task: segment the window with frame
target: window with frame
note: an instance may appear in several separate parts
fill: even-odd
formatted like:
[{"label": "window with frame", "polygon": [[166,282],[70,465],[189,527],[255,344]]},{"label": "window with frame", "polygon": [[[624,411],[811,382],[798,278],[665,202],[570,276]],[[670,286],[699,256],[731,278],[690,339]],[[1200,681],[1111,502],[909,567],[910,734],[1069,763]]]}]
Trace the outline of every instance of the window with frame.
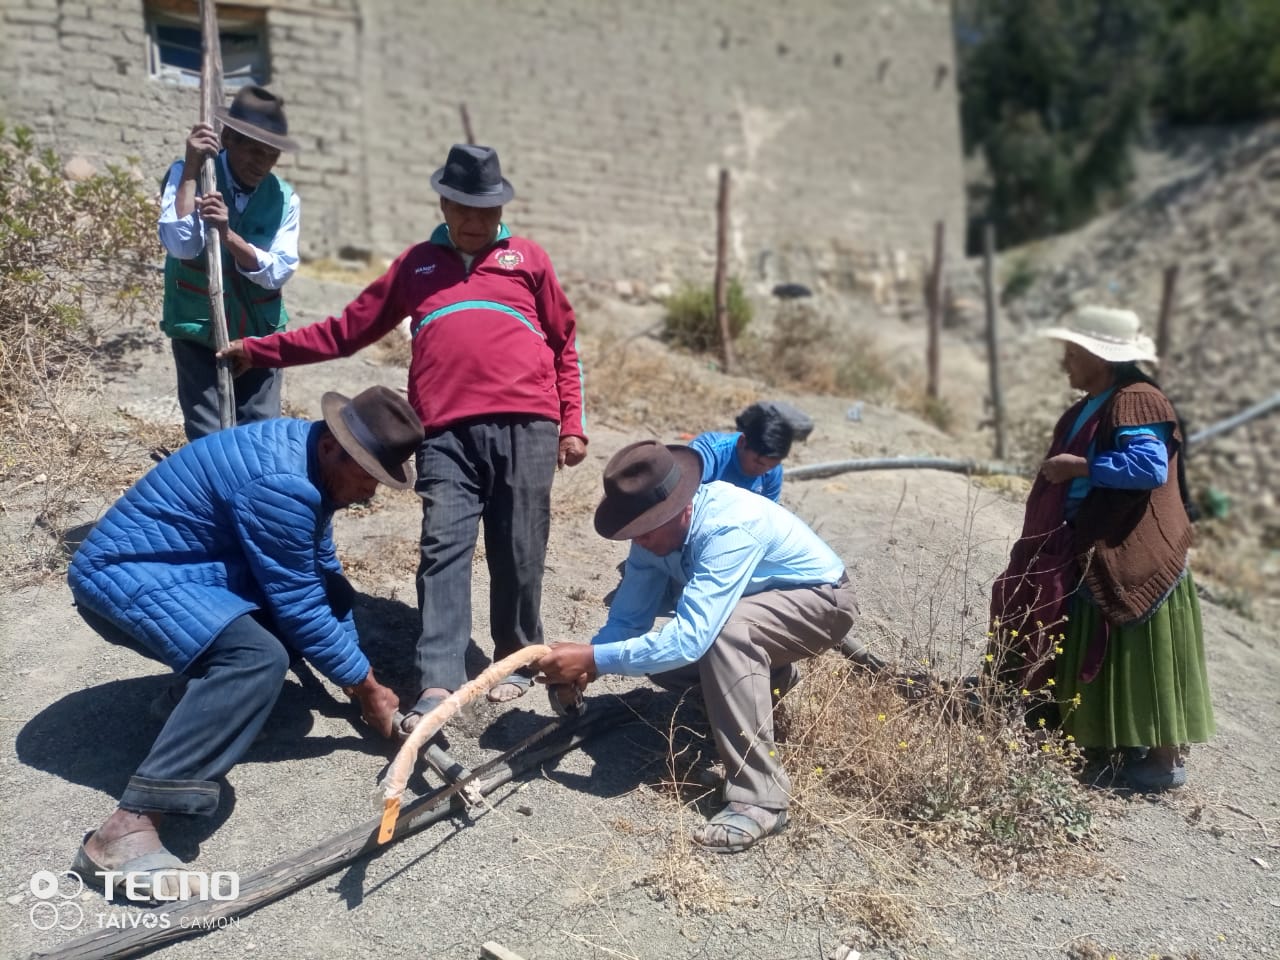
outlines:
[{"label": "window with frame", "polygon": [[[144,7],[148,47],[148,67],[151,78],[187,85],[199,85],[202,57],[199,9],[195,0],[146,0]],[[224,86],[230,92],[249,84],[266,85],[270,79],[270,63],[265,9],[218,4],[217,8]]]}]

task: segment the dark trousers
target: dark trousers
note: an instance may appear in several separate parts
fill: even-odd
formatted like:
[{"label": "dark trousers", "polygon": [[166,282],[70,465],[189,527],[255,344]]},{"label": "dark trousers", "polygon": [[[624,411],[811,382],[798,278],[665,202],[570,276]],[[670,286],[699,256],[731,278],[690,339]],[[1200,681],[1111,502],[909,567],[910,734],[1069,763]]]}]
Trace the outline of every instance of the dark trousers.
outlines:
[{"label": "dark trousers", "polygon": [[[219,413],[215,351],[191,341],[172,339],[171,344],[177,375],[177,395],[184,419],[184,429],[189,442],[221,429]],[[281,392],[283,377],[282,370],[254,368],[233,379],[236,425],[279,417],[281,413]]]},{"label": "dark trousers", "polygon": [[[232,621],[183,674],[185,688],[148,754],[129,781],[118,806],[136,813],[213,814],[219,803],[220,787],[217,781],[243,757],[266,722],[281,691],[291,658],[283,643],[249,614]],[[104,637],[136,647],[137,642],[80,603],[79,610],[86,622]]]},{"label": "dark trousers", "polygon": [[490,620],[496,660],[542,640],[540,599],[550,521],[550,492],[556,468],[559,440],[558,424],[547,420],[515,416],[466,422],[429,436],[418,450],[416,491],[424,503],[417,586],[422,625],[416,660],[421,689],[436,686],[455,691],[466,682],[465,654],[471,635],[471,566],[479,524],[483,524],[486,561],[490,575]]}]

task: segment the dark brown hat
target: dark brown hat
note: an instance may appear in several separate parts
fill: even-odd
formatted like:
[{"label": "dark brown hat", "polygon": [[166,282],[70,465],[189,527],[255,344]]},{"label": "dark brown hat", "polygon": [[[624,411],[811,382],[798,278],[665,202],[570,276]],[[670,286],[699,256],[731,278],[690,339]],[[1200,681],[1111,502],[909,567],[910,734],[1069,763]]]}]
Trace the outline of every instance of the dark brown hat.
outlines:
[{"label": "dark brown hat", "polygon": [[514,197],[514,187],[502,176],[497,152],[492,147],[456,143],[449,151],[445,165],[434,172],[430,180],[432,188],[443,197],[468,207],[487,208],[504,205]]},{"label": "dark brown hat", "polygon": [[407,489],[414,481],[404,465],[414,454],[424,438],[424,429],[418,416],[403,396],[384,386],[374,386],[366,389],[350,399],[336,392],[326,392],[322,398],[322,410],[325,422],[344,450],[378,481],[396,489]]},{"label": "dark brown hat", "polygon": [[652,439],[628,445],[617,452],[606,465],[603,480],[605,493],[595,513],[595,529],[603,537],[614,540],[628,540],[648,533],[675,517],[690,503],[701,481],[703,465],[700,455],[688,446],[662,444]]},{"label": "dark brown hat", "polygon": [[215,107],[215,116],[227,126],[253,139],[285,152],[299,152],[298,143],[287,136],[288,126],[282,99],[260,86],[248,85],[239,89],[230,107]]}]

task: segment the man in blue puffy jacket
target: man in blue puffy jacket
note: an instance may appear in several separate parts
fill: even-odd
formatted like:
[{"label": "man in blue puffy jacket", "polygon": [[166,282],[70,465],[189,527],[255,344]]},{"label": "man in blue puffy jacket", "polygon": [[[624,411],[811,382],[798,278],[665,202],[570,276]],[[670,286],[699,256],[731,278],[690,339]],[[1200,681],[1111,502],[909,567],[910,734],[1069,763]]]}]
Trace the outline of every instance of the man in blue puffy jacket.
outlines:
[{"label": "man in blue puffy jacket", "polygon": [[271,713],[292,657],[302,657],[359,703],[368,724],[390,737],[398,698],[376,680],[358,641],[351,610],[353,595],[336,555],[331,525],[333,511],[370,498],[379,482],[403,490],[413,484],[405,464],[423,440],[422,423],[402,395],[374,386],[349,399],[333,392],[322,397],[323,422],[278,418],[215,433],[190,444],[152,469],[107,512],[73,557],[67,579],[82,616],[103,636],[131,638],[180,674],[186,684],[154,745],[129,782],[115,812],[83,842],[72,869],[110,895],[121,886],[131,899],[164,900],[187,894],[180,861],[163,847],[156,827],[166,813],[211,815],[220,803],[217,778],[227,773],[248,749]]}]

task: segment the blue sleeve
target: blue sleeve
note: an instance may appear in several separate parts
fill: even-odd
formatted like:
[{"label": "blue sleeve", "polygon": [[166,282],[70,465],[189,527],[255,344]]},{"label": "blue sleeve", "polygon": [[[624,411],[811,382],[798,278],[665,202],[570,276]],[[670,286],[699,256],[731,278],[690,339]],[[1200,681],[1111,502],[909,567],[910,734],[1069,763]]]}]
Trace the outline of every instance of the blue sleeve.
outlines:
[{"label": "blue sleeve", "polygon": [[701,481],[705,483],[710,482],[718,476],[718,465],[713,443],[716,433],[702,433],[689,442],[689,446],[699,454],[702,460],[703,468]]},{"label": "blue sleeve", "polygon": [[759,542],[740,530],[725,530],[702,544],[694,561],[695,573],[680,595],[674,618],[658,630],[596,646],[595,661],[598,672],[635,676],[657,673],[696,662],[713,643],[744,593],[764,551]]},{"label": "blue sleeve", "polygon": [[1168,480],[1168,453],[1167,444],[1170,432],[1168,423],[1120,429],[1116,433],[1117,449],[1097,454],[1090,463],[1089,480],[1091,485],[1105,488],[1138,490],[1158,488]]},{"label": "blue sleeve", "polygon": [[775,503],[779,502],[782,487],[783,473],[783,468],[781,464],[764,475],[760,493]]},{"label": "blue sleeve", "polygon": [[668,578],[665,569],[655,563],[656,557],[633,544],[624,566],[623,577],[610,605],[607,621],[590,641],[594,645],[612,644],[650,630],[655,620],[659,605],[665,593]]},{"label": "blue sleeve", "polygon": [[342,687],[361,682],[369,671],[369,663],[359,645],[351,610],[351,595],[333,546],[331,522],[318,530],[320,515],[319,495],[313,486],[292,475],[282,474],[263,478],[237,491],[234,503],[234,519],[244,555],[284,642],[308,659],[328,680]]}]

